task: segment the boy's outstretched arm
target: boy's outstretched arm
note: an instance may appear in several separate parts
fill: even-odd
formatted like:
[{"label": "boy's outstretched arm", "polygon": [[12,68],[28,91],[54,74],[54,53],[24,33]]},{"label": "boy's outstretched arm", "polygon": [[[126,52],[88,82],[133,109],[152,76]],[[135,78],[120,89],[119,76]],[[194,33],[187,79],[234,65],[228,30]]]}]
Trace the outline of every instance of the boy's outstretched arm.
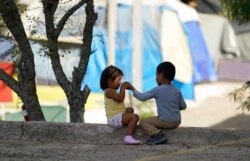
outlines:
[{"label": "boy's outstretched arm", "polygon": [[152,89],[149,91],[142,93],[135,89],[136,88],[132,85],[131,84],[130,88],[133,92],[133,96],[139,100],[141,101],[145,101],[149,99],[154,98],[155,94],[155,90],[153,89]]}]

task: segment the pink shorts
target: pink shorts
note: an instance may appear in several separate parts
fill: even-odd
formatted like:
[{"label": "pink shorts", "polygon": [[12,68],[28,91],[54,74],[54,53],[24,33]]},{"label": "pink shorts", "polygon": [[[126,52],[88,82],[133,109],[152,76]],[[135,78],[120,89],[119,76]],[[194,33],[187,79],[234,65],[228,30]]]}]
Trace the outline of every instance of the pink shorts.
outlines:
[{"label": "pink shorts", "polygon": [[107,121],[108,125],[115,128],[119,128],[123,127],[122,122],[122,114],[124,113],[119,113],[117,114],[111,118],[107,119]]}]

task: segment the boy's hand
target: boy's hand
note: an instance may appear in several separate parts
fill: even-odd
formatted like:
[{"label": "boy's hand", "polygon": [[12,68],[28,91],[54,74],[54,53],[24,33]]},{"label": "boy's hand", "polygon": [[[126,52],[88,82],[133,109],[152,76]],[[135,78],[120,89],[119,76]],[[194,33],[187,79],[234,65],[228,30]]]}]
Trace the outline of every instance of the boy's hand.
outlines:
[{"label": "boy's hand", "polygon": [[132,86],[134,85],[132,85],[128,82],[123,82],[122,86],[124,83],[124,87],[127,87],[125,88],[129,90],[133,90],[136,89]]}]

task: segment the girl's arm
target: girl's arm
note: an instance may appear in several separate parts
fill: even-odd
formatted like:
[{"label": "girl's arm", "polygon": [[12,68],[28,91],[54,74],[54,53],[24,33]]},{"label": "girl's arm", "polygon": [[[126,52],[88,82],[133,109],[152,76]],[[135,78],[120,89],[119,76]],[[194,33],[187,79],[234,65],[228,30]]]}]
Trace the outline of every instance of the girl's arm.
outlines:
[{"label": "girl's arm", "polygon": [[128,82],[124,82],[124,84],[123,82],[120,88],[120,93],[117,93],[115,90],[111,89],[107,89],[105,92],[105,96],[110,99],[112,99],[117,102],[121,102],[120,103],[124,101],[125,97],[125,91],[127,87],[128,89],[129,84]]}]

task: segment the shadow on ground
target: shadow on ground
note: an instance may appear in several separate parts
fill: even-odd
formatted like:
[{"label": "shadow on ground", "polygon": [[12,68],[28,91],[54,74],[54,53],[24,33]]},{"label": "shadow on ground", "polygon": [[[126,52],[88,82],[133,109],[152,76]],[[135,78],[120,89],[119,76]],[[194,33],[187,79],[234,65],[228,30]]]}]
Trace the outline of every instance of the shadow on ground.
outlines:
[{"label": "shadow on ground", "polygon": [[210,127],[212,128],[222,128],[239,129],[250,129],[250,115],[246,115],[242,114],[240,115],[238,115],[225,120],[226,121],[224,121],[213,126]]}]

